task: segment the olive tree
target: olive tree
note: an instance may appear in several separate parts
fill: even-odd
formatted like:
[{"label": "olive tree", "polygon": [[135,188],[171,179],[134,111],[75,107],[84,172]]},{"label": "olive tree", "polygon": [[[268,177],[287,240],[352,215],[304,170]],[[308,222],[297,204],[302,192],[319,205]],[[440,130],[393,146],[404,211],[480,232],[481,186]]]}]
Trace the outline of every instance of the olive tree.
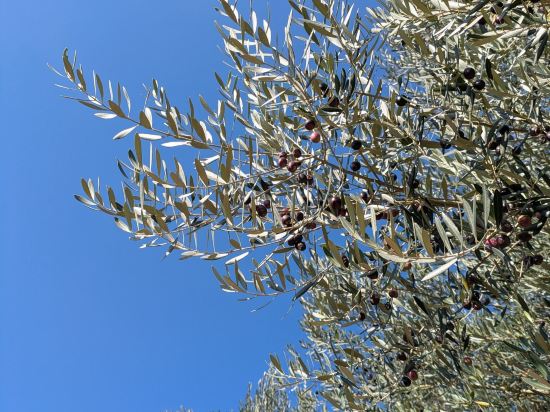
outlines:
[{"label": "olive tree", "polygon": [[[145,104],[132,114],[130,97],[123,86],[103,81],[97,73],[87,78],[81,66],[64,51],[62,76],[68,80],[75,100],[94,110],[97,118],[123,118],[129,125],[113,138],[134,137],[128,161],[117,163],[124,178],[122,194],[82,179],[83,194],[75,197],[83,204],[113,217],[116,225],[146,246],[164,246],[167,254],[218,261],[211,267],[223,290],[240,294],[243,299],[272,299],[287,293],[304,308],[301,326],[306,338],[283,354],[270,354],[270,365],[254,395],[249,391],[242,410],[404,410],[545,409],[550,391],[548,320],[550,312],[547,220],[550,215],[550,178],[548,160],[550,132],[549,2],[543,1],[386,0],[373,8],[343,0],[289,0],[289,19],[278,38],[269,22],[252,11],[246,15],[228,0],[219,0],[223,24],[217,25],[232,70],[215,76],[221,97],[216,103],[200,100],[178,108],[156,79],[149,85]],[[174,147],[196,152],[196,160],[188,168],[177,160],[164,160]]]}]

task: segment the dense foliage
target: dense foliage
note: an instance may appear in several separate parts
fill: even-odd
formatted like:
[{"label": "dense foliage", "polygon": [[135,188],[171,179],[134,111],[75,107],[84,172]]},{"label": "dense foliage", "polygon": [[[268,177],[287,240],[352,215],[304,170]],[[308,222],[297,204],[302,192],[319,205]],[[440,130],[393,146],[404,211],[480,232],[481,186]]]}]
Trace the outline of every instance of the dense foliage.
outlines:
[{"label": "dense foliage", "polygon": [[[249,299],[293,293],[305,311],[301,325],[307,338],[284,356],[271,355],[271,365],[255,392],[248,395],[241,408],[249,411],[334,409],[343,410],[475,410],[481,407],[497,410],[548,409],[550,347],[547,321],[550,317],[549,249],[550,181],[548,158],[550,139],[550,71],[548,45],[550,6],[548,1],[510,1],[387,0],[371,10],[344,0],[289,0],[291,13],[280,42],[274,40],[269,22],[252,13],[247,17],[226,0],[219,0],[225,23],[218,28],[234,69],[227,76],[215,75],[222,98],[213,105],[200,98],[201,107],[177,108],[155,79],[148,91],[146,104],[133,116],[126,88],[106,83],[93,73],[93,86],[86,83],[83,69],[64,52],[64,75],[81,96],[71,97],[96,111],[98,118],[124,118],[131,126],[114,137],[136,136],[127,162],[118,162],[125,181],[121,198],[109,187],[105,200],[91,180],[82,180],[84,193],[76,199],[113,217],[117,225],[148,246],[166,246],[167,254],[178,252],[181,258],[224,259],[212,268],[223,290],[236,292]],[[162,159],[167,149],[184,146],[198,153],[192,169]],[[142,142],[153,141],[150,153],[144,153]]]}]

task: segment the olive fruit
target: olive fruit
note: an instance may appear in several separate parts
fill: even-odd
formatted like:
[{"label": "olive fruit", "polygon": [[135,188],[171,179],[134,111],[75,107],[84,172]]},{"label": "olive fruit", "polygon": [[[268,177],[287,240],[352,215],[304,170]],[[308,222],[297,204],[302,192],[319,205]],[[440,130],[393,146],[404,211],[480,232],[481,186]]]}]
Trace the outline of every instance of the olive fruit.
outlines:
[{"label": "olive fruit", "polygon": [[414,381],[418,379],[418,375],[417,371],[413,369],[414,370],[409,371],[407,375],[411,381]]},{"label": "olive fruit", "polygon": [[506,124],[503,124],[499,129],[499,133],[503,135],[505,135],[509,133],[510,131],[510,126]]},{"label": "olive fruit", "polygon": [[295,172],[301,164],[301,162],[299,161],[291,161],[288,165],[287,167],[288,171],[293,172]]},{"label": "olive fruit", "polygon": [[517,222],[519,226],[524,228],[529,226],[530,224],[531,226],[531,217],[527,215],[521,215],[517,218]]},{"label": "olive fruit", "polygon": [[476,90],[480,91],[484,89],[486,85],[484,80],[480,79],[477,79],[477,80],[473,82],[473,86]]},{"label": "olive fruit", "polygon": [[321,136],[319,132],[315,131],[313,131],[310,136],[309,139],[312,143],[319,143],[321,139]]},{"label": "olive fruit", "polygon": [[406,97],[399,95],[401,96],[397,96],[395,101],[397,105],[401,107],[405,106],[408,102],[408,99]]},{"label": "olive fruit", "polygon": [[353,150],[357,150],[361,149],[362,145],[361,141],[359,140],[353,140],[351,143],[351,147]]},{"label": "olive fruit", "polygon": [[463,72],[464,78],[471,80],[475,77],[476,73],[475,69],[471,67],[467,67]]},{"label": "olive fruit", "polygon": [[544,259],[542,255],[538,254],[532,256],[532,261],[533,265],[539,265],[543,263]]},{"label": "olive fruit", "polygon": [[330,199],[330,207],[335,211],[339,211],[342,205],[342,199],[336,196]]},{"label": "olive fruit", "polygon": [[286,214],[281,217],[281,222],[282,220],[283,225],[287,226],[291,226],[292,222],[291,216],[287,214]]},{"label": "olive fruit", "polygon": [[267,214],[267,208],[262,204],[257,204],[255,207],[257,215],[261,217],[265,217]]},{"label": "olive fruit", "polygon": [[378,279],[379,275],[379,273],[377,269],[373,269],[369,271],[368,271],[366,275],[369,279],[374,280]]}]

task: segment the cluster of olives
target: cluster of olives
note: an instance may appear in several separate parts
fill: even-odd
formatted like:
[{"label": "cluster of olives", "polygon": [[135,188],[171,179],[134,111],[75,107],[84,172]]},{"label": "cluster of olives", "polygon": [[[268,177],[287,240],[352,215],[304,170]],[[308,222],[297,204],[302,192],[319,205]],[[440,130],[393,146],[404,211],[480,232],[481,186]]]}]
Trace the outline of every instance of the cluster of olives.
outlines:
[{"label": "cluster of olives", "polygon": [[301,234],[296,234],[288,239],[287,243],[289,246],[293,246],[299,251],[303,251],[306,249],[306,245],[303,241],[303,235]]},{"label": "cluster of olives", "polygon": [[[476,77],[476,73],[475,69],[471,67],[466,67],[463,72],[463,77],[467,80],[472,81],[471,85],[475,90],[480,91],[484,89],[486,85],[485,81],[480,78],[475,79]],[[466,91],[467,87],[461,86],[461,84],[465,84],[463,79],[461,83],[458,79],[462,79],[460,76],[457,80],[457,87],[459,87],[461,91]]]},{"label": "cluster of olives", "polygon": [[402,377],[401,382],[403,386],[407,387],[411,385],[414,380],[415,382],[418,378],[418,373],[416,370],[412,369],[413,370],[408,371],[407,374]]},{"label": "cluster of olives", "polygon": [[511,240],[509,236],[505,234],[500,234],[486,239],[484,243],[485,243],[485,247],[490,250],[491,248],[503,249],[511,245]]},{"label": "cluster of olives", "polygon": [[280,168],[286,167],[289,172],[293,173],[301,166],[301,162],[299,159],[302,154],[301,149],[295,148],[292,154],[293,158],[290,162],[288,158],[289,154],[284,151],[279,153],[278,157],[278,161],[277,163]]},{"label": "cluster of olives", "polygon": [[315,120],[311,119],[306,122],[304,126],[306,130],[311,131],[311,133],[309,137],[309,140],[313,143],[319,143],[321,139],[321,135],[318,130],[313,130],[316,128],[317,124]]},{"label": "cluster of olives", "polygon": [[348,213],[343,201],[341,197],[337,196],[333,196],[329,201],[328,208],[335,216],[340,216],[345,217]]},{"label": "cluster of olives", "polygon": [[267,216],[268,211],[271,207],[271,202],[268,198],[262,201],[262,202],[255,205],[255,209],[258,216],[263,217]]},{"label": "cluster of olives", "polygon": [[[501,154],[500,151],[500,146],[503,144],[504,140],[511,131],[510,125],[505,124],[500,126],[498,130],[499,135],[493,137],[487,144],[487,148],[490,150],[494,150],[497,154]],[[550,124],[543,127],[539,125],[536,125],[529,128],[528,133],[528,137],[534,138],[538,138],[544,142],[550,142]],[[521,154],[523,147],[523,142],[521,142],[512,147],[512,154],[516,156]]]}]

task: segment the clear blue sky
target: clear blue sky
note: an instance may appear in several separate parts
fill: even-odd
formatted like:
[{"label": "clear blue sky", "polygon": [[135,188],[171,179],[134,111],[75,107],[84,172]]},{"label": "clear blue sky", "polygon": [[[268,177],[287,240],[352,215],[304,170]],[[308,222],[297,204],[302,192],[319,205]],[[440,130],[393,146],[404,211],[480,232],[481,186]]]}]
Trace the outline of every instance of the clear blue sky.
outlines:
[{"label": "clear blue sky", "polygon": [[[296,343],[301,336],[298,328],[299,308],[295,308],[285,317],[290,299],[282,299],[258,313],[251,313],[252,305],[237,302],[237,295],[221,293],[206,261],[163,259],[161,249],[142,250],[114,225],[111,219],[78,205],[72,195],[80,192],[80,177],[100,178],[118,188],[119,176],[114,159],[124,158],[132,140],[112,141],[111,137],[125,125],[97,119],[84,107],[59,97],[63,92],[52,85],[60,80],[46,68],[47,61],[59,67],[62,48],[77,49],[83,65],[127,86],[137,103],[143,97],[141,85],[156,77],[168,88],[172,100],[183,103],[188,96],[197,97],[200,92],[212,102],[217,96],[213,72],[223,70],[220,39],[212,21],[217,17],[214,1],[169,0],[160,2],[133,0],[81,2],[58,0],[33,2],[0,0],[0,117],[2,124],[0,213],[2,217],[0,257],[0,412],[131,412],[173,410],[182,404],[198,412],[236,408],[250,381],[255,382],[264,371],[269,352],[282,353],[286,343]],[[288,8],[286,1],[273,1],[274,24],[284,25]]]}]

